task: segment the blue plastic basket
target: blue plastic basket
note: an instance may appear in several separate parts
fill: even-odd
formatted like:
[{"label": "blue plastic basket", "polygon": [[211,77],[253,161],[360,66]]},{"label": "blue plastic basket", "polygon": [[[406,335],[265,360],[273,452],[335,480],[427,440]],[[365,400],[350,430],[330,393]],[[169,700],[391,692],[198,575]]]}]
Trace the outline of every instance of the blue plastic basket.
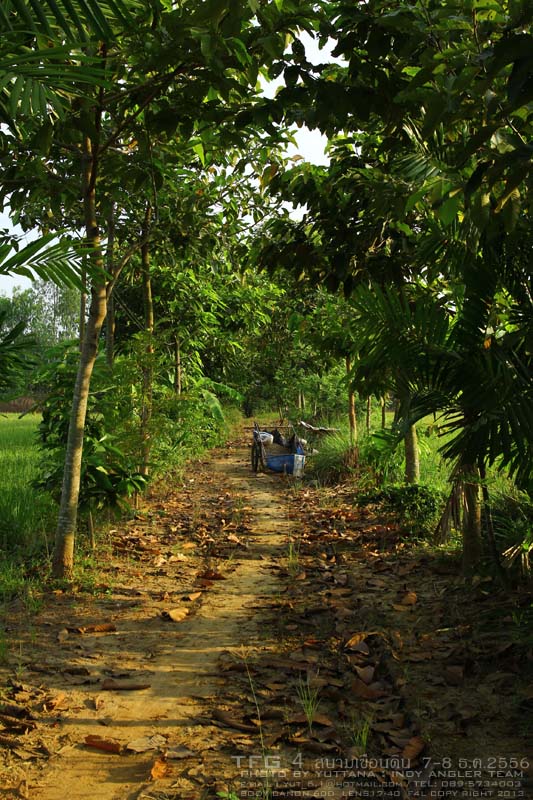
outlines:
[{"label": "blue plastic basket", "polygon": [[266,465],[270,470],[277,472],[289,474],[293,474],[298,477],[302,475],[305,462],[305,456],[300,454],[283,454],[281,455],[277,455],[267,456]]}]

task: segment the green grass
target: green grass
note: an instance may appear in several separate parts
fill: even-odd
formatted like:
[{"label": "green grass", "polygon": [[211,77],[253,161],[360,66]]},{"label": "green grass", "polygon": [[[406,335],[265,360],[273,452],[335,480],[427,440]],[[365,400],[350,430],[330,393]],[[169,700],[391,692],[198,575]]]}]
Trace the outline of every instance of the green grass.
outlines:
[{"label": "green grass", "polygon": [[32,557],[46,548],[47,539],[46,535],[53,527],[56,511],[54,503],[48,495],[33,488],[32,483],[36,476],[39,454],[36,437],[36,432],[40,417],[36,415],[30,415],[20,418],[15,414],[1,414],[0,419],[0,472],[2,479],[0,490],[0,550],[8,553],[12,556]]}]

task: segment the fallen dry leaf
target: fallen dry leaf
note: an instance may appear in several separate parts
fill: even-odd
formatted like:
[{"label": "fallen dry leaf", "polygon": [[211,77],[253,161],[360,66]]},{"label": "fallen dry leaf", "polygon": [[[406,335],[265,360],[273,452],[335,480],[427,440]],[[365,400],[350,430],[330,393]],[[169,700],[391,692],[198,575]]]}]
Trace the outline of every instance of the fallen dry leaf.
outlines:
[{"label": "fallen dry leaf", "polygon": [[161,616],[167,619],[169,619],[175,622],[180,622],[184,620],[189,613],[189,608],[173,608],[175,609],[164,610],[161,612]]},{"label": "fallen dry leaf", "polygon": [[[314,724],[321,725],[330,728],[334,727],[332,720],[325,715],[318,712],[313,714],[311,722]],[[288,717],[286,721],[290,724],[309,724],[310,720],[306,714],[300,713],[302,714],[296,714]]]},{"label": "fallen dry leaf", "polygon": [[115,740],[105,739],[97,735],[89,735],[85,737],[85,745],[89,747],[107,752],[118,754],[122,752],[122,747],[121,743]]},{"label": "fallen dry leaf", "polygon": [[372,700],[385,696],[387,693],[379,682],[368,685],[359,678],[357,678],[352,682],[351,687],[352,691],[356,697]]},{"label": "fallen dry leaf", "polygon": [[415,592],[411,591],[406,593],[404,597],[402,598],[401,603],[403,605],[410,606],[416,604],[417,600],[417,595]]},{"label": "fallen dry leaf", "polygon": [[360,645],[365,642],[366,638],[373,634],[370,632],[360,632],[352,635],[348,640],[345,645],[345,649],[356,650],[360,650]]},{"label": "fallen dry leaf", "polygon": [[176,760],[196,756],[197,754],[183,746],[177,746],[179,747],[170,748],[165,750],[164,757],[171,760]]},{"label": "fallen dry leaf", "polygon": [[150,776],[151,780],[159,780],[164,778],[168,775],[170,771],[170,767],[167,762],[165,758],[161,757],[155,760],[151,768],[150,772]]},{"label": "fallen dry leaf", "polygon": [[79,633],[82,634],[90,633],[113,632],[117,630],[116,626],[112,623],[103,623],[101,624],[94,624],[78,627],[74,629]]},{"label": "fallen dry leaf", "polygon": [[247,723],[242,722],[236,718],[232,717],[230,713],[219,709],[214,709],[212,713],[212,717],[223,724],[241,731],[248,732],[258,732],[257,726]]},{"label": "fallen dry leaf", "polygon": [[67,699],[67,695],[63,692],[59,692],[58,694],[54,695],[47,696],[44,700],[42,705],[44,711],[52,711],[58,708],[65,703]]},{"label": "fallen dry leaf", "polygon": [[414,760],[422,753],[426,746],[426,742],[419,736],[415,736],[410,739],[407,744],[404,748],[402,752],[402,758],[408,759],[410,761]]},{"label": "fallen dry leaf", "polygon": [[375,671],[375,667],[368,665],[363,667],[355,666],[355,670],[360,678],[364,683],[368,685],[372,683]]},{"label": "fallen dry leaf", "polygon": [[114,690],[123,691],[135,691],[144,690],[150,688],[151,684],[146,683],[146,684],[127,681],[119,681],[110,678],[102,680],[101,689],[110,691]]},{"label": "fallen dry leaf", "polygon": [[226,577],[219,572],[212,570],[206,570],[202,573],[198,574],[197,578],[201,580],[213,581],[220,580],[226,580]]},{"label": "fallen dry leaf", "polygon": [[445,672],[445,677],[448,684],[455,686],[459,685],[463,682],[464,678],[464,667],[460,665],[452,665],[446,667]]},{"label": "fallen dry leaf", "polygon": [[141,753],[166,746],[166,738],[158,734],[151,736],[147,736],[139,738],[130,742],[126,746],[126,750],[133,751],[139,753]]}]

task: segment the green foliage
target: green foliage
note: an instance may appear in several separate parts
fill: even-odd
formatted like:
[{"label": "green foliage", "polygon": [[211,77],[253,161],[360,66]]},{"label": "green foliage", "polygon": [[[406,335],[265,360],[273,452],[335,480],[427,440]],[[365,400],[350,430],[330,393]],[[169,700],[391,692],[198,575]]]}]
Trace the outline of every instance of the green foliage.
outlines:
[{"label": "green foliage", "polygon": [[[85,429],[79,500],[81,506],[101,508],[121,506],[125,499],[146,488],[147,478],[139,472],[134,459],[120,448],[117,437],[109,433],[120,416],[121,408],[117,407],[112,391],[111,377],[101,356],[95,369],[94,389],[90,395]],[[39,379],[43,385],[47,385],[47,394],[42,403],[42,420],[39,426],[39,435],[43,450],[40,475],[35,484],[58,498],[61,486],[70,416],[71,400],[77,367],[77,351],[69,344],[55,348],[50,354],[52,362],[41,371]]]},{"label": "green foliage", "polygon": [[31,338],[24,336],[25,325],[24,321],[17,322],[12,328],[6,324],[8,313],[7,309],[0,307],[0,395],[17,390],[23,381],[24,375],[34,364],[33,358],[34,342]]},{"label": "green foliage", "polygon": [[222,444],[228,432],[228,412],[224,410],[218,396],[200,386],[180,395],[167,391],[162,392],[154,407],[151,429],[157,433],[152,440],[151,462],[155,477],[160,477],[173,471],[182,469],[188,459],[197,457],[208,449]]},{"label": "green foliage", "polygon": [[445,493],[432,487],[421,485],[392,485],[361,494],[357,499],[358,505],[379,504],[382,509],[397,516],[401,524],[414,536],[429,537],[433,534],[445,504],[446,498]]},{"label": "green foliage", "polygon": [[533,570],[533,502],[530,497],[522,493],[506,494],[497,492],[492,494],[491,507],[495,537],[499,550],[503,555],[503,563],[512,575],[531,581]]},{"label": "green foliage", "polygon": [[48,543],[47,536],[53,525],[57,508],[50,495],[45,492],[37,492],[33,486],[33,482],[38,473],[39,453],[37,442],[37,429],[40,418],[36,415],[30,415],[20,418],[13,414],[0,416],[0,466],[3,476],[2,489],[0,493],[0,552],[15,554],[26,562],[34,555],[41,555]]},{"label": "green foliage", "polygon": [[370,471],[370,479],[379,485],[386,483],[394,483],[402,479],[403,469],[403,457],[398,444],[398,437],[392,433],[390,429],[383,429],[361,438],[358,446],[360,463],[363,468]]},{"label": "green foliage", "polygon": [[327,485],[338,483],[354,473],[355,457],[353,444],[351,440],[349,431],[345,430],[325,436],[317,442],[317,453],[310,456],[308,460],[309,465],[307,469],[308,475],[313,476],[319,483]]}]

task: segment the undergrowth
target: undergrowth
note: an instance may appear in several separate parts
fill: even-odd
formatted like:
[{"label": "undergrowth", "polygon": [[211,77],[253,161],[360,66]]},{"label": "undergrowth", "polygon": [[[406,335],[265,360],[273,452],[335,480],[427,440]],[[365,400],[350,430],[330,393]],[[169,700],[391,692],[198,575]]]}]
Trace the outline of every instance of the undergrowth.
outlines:
[{"label": "undergrowth", "polygon": [[7,414],[0,417],[0,466],[2,473],[2,489],[0,493],[0,553],[18,555],[26,561],[42,553],[49,545],[48,535],[54,524],[57,508],[50,495],[45,492],[38,492],[32,487],[32,483],[37,474],[39,454],[37,442],[37,427],[40,419],[39,415],[27,415],[22,418],[15,414]]},{"label": "undergrowth", "polygon": [[385,512],[396,514],[399,523],[415,536],[423,538],[431,536],[439,520],[446,497],[444,492],[425,485],[402,485],[394,484],[358,495],[357,505],[379,504]]}]

